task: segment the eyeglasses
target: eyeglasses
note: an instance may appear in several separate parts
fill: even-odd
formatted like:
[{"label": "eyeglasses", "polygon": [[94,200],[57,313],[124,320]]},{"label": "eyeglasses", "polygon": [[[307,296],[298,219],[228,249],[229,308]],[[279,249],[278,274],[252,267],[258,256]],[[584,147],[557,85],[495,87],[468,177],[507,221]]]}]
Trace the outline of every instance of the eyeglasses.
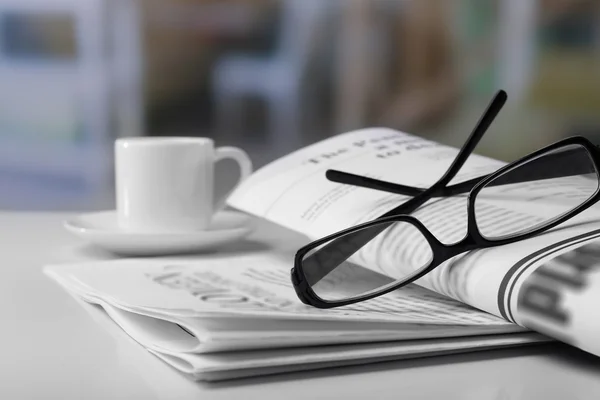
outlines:
[{"label": "eyeglasses", "polygon": [[[400,288],[420,278],[451,258],[468,251],[507,244],[533,237],[572,218],[596,203],[600,199],[599,180],[600,150],[584,137],[573,137],[557,142],[503,167],[493,173],[456,184],[448,185],[461,168],[506,101],[506,92],[500,91],[496,95],[446,172],[434,185],[427,189],[411,187],[332,170],[327,171],[326,176],[331,181],[414,197],[376,219],[333,234],[308,244],[297,251],[291,277],[296,293],[302,302],[320,308],[329,308],[352,304],[374,298]],[[467,204],[467,233],[460,241],[450,244],[443,243],[421,222],[411,214],[436,197],[445,198],[463,197]],[[382,274],[365,270],[358,265],[365,260],[376,261]],[[437,206],[437,216],[443,218],[444,207]]]}]

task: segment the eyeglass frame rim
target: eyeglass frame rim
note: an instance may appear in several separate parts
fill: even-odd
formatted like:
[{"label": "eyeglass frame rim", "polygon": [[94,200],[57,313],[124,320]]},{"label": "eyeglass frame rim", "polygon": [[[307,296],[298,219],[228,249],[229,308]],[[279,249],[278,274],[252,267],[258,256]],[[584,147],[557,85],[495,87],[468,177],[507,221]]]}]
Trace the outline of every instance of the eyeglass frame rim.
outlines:
[{"label": "eyeglass frame rim", "polygon": [[[576,216],[596,203],[600,200],[600,149],[586,138],[581,136],[573,136],[548,145],[502,167],[490,174],[485,176],[469,191],[467,199],[467,231],[462,240],[452,244],[444,244],[438,239],[413,215],[401,214],[380,218],[345,229],[316,240],[304,246],[297,251],[294,260],[294,266],[291,271],[292,283],[297,295],[303,303],[324,309],[344,306],[357,303],[375,298],[401,288],[419,279],[432,271],[448,259],[469,251],[504,245],[531,238],[551,229]],[[587,152],[594,166],[598,179],[599,184],[594,194],[578,206],[548,223],[527,232],[510,237],[493,240],[484,237],[477,226],[475,214],[475,201],[477,196],[484,187],[499,176],[521,164],[525,164],[541,155],[569,145],[581,145]],[[325,300],[317,295],[304,278],[302,260],[307,253],[317,247],[334,239],[386,222],[407,222],[416,227],[428,242],[433,254],[432,260],[428,266],[406,279],[377,291],[342,300]],[[434,193],[443,189],[448,186],[448,182],[439,181],[422,193],[429,192]]]}]

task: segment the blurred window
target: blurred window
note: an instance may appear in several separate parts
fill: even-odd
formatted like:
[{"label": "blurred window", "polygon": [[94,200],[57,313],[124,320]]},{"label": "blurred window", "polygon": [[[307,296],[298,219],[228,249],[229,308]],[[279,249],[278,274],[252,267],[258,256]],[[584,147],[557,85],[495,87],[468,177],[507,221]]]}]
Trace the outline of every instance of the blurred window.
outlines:
[{"label": "blurred window", "polygon": [[41,14],[8,12],[0,16],[0,33],[2,52],[5,57],[16,59],[32,59],[73,60],[77,57],[75,29],[72,17],[66,13]]}]

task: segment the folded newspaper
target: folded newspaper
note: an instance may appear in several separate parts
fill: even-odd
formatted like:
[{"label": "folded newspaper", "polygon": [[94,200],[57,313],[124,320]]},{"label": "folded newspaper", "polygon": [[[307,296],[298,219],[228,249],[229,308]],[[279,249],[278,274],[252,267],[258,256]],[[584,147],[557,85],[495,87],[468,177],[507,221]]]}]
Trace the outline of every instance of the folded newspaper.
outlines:
[{"label": "folded newspaper", "polygon": [[[260,252],[238,256],[217,253],[171,258],[133,259],[49,266],[44,270],[99,319],[112,321],[161,360],[199,380],[215,380],[479,350],[560,340],[600,356],[600,325],[595,306],[600,292],[600,208],[594,206],[566,224],[526,241],[472,252],[453,258],[411,285],[375,299],[345,307],[323,310],[306,306],[297,299],[289,278],[293,252]],[[372,219],[406,201],[407,197],[334,183],[325,179],[325,171],[331,168],[412,186],[427,187],[440,177],[459,150],[400,132],[377,128],[343,134],[294,152],[257,171],[236,190],[229,200],[229,205],[315,239]],[[443,242],[454,242],[466,233],[466,196],[460,196],[425,205],[413,213]],[[519,218],[536,217],[545,197],[555,196],[562,188],[540,186],[538,181],[536,201],[516,216],[502,212],[501,204],[487,215],[503,224],[519,223]],[[494,171],[503,163],[473,154],[454,181],[459,182]],[[369,254],[359,260],[366,279],[386,272],[378,263],[381,255]]]}]

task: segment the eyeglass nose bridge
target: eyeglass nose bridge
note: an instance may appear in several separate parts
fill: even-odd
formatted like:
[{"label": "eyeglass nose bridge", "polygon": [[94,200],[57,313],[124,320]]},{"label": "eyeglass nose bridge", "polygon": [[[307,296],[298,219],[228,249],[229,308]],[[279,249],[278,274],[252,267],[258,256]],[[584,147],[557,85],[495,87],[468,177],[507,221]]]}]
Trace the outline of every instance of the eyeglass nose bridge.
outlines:
[{"label": "eyeglass nose bridge", "polygon": [[452,258],[461,254],[475,250],[481,248],[481,244],[477,241],[477,236],[472,234],[468,229],[464,238],[458,242],[449,245],[443,244],[440,249],[438,249],[436,254],[437,256],[432,263],[436,266]]}]

